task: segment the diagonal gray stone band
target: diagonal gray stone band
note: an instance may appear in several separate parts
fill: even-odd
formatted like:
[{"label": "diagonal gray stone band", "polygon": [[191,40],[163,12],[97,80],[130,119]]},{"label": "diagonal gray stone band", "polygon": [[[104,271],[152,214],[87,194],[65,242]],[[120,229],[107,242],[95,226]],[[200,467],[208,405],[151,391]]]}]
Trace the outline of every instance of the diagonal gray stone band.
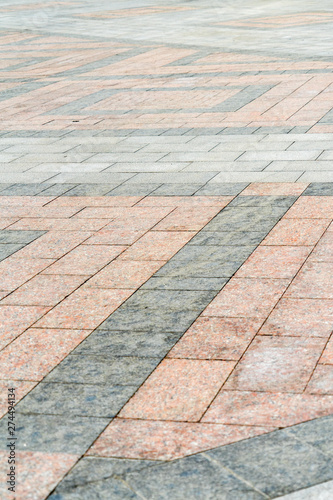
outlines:
[{"label": "diagonal gray stone band", "polygon": [[[106,320],[17,405],[19,428],[22,443],[26,451],[61,452],[83,454],[206,307],[296,200],[295,196],[238,196],[200,231],[196,236]],[[196,497],[196,485],[201,485],[200,496],[205,490],[206,498],[228,498],[230,492],[240,498],[274,498],[307,486],[333,479],[329,438],[320,442],[320,428],[333,426],[333,417],[317,420],[168,463],[83,458],[50,498],[89,498],[89,484],[69,486],[87,465],[101,491],[114,491],[112,498],[183,498],[185,486]],[[306,467],[298,467],[299,459],[306,456],[315,464],[309,473]],[[125,483],[113,477],[117,469],[124,466]],[[288,468],[287,480],[283,471]],[[103,477],[100,483],[101,468]]]}]

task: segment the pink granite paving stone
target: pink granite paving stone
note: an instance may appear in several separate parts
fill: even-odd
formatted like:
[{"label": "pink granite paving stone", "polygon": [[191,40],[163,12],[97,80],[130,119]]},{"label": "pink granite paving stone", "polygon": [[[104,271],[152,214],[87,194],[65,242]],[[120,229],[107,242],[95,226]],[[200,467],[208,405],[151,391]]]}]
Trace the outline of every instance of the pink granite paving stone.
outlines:
[{"label": "pink granite paving stone", "polygon": [[333,364],[333,339],[331,338],[327,344],[323,353],[319,361],[320,363],[325,364]]},{"label": "pink granite paving stone", "polygon": [[282,298],[269,316],[259,332],[260,335],[273,335],[307,337],[320,337],[329,338],[332,332],[333,318],[333,300],[329,299],[324,300],[303,298]]},{"label": "pink granite paving stone", "polygon": [[333,219],[333,197],[323,196],[318,197],[310,196],[305,196],[298,199],[291,209],[290,209],[284,217],[289,218],[322,219]]},{"label": "pink granite paving stone", "polygon": [[176,209],[162,221],[154,227],[154,230],[159,231],[195,231],[199,230],[213,218],[220,210],[220,208],[212,207],[189,208],[185,207],[176,208]]},{"label": "pink granite paving stone", "polygon": [[5,261],[0,262],[0,266],[1,288],[5,290],[12,291],[32,278],[40,272],[45,269],[53,263],[55,259],[37,258],[17,258],[17,253],[7,258]]},{"label": "pink granite paving stone", "polygon": [[329,394],[333,394],[333,365],[323,365],[319,364],[313,374],[309,383],[307,387],[306,392],[312,394],[319,394],[324,395]]},{"label": "pink granite paving stone", "polygon": [[28,328],[47,313],[50,309],[50,307],[33,306],[1,305],[0,303],[0,330],[1,336],[0,345],[2,349],[4,347],[9,343],[24,332]]},{"label": "pink granite paving stone", "polygon": [[283,279],[265,279],[261,278],[257,279],[235,278],[224,287],[224,288],[203,312],[203,316],[219,316],[249,318],[249,317],[261,319],[265,319],[283,294],[289,284],[289,280]]},{"label": "pink granite paving stone", "polygon": [[308,246],[315,245],[324,233],[330,223],[330,219],[315,220],[311,219],[282,219],[264,240],[263,245],[284,245],[289,246],[293,245],[300,246]]},{"label": "pink granite paving stone", "polygon": [[275,429],[271,426],[206,425],[195,423],[162,421],[138,420],[116,418],[107,428],[88,452],[87,456],[114,457],[134,459],[168,460],[182,457],[219,446],[265,433]]},{"label": "pink granite paving stone", "polygon": [[80,287],[81,284],[85,282],[88,276],[72,276],[50,275],[43,275],[39,274],[13,292],[2,300],[1,304],[7,305],[48,306],[54,306],[75,290]]},{"label": "pink granite paving stone", "polygon": [[0,378],[5,379],[9,377],[14,379],[36,381],[40,380],[67,355],[83,340],[90,334],[91,330],[80,330],[50,329],[30,328],[17,339],[0,352]]},{"label": "pink granite paving stone", "polygon": [[310,262],[331,262],[332,264],[333,258],[333,233],[328,230],[322,237],[312,253],[310,258]]},{"label": "pink granite paving stone", "polygon": [[45,274],[66,275],[93,275],[114,259],[126,249],[126,246],[93,245],[95,246],[84,245],[80,245],[72,250],[44,271]]},{"label": "pink granite paving stone", "polygon": [[320,417],[332,414],[333,397],[310,394],[291,394],[275,392],[235,391],[222,390],[207,411],[201,421],[208,423],[216,423],[232,425],[265,426],[287,427]]},{"label": "pink granite paving stone", "polygon": [[124,260],[116,259],[93,276],[86,284],[88,287],[107,288],[115,288],[136,289],[142,285],[149,278],[162,266],[164,265],[165,261],[146,261]]},{"label": "pink granite paving stone", "polygon": [[36,386],[36,382],[31,381],[11,380],[1,380],[0,383],[1,392],[0,401],[0,411],[1,417],[7,413],[9,405],[8,404],[8,389],[15,389],[15,399],[16,403],[19,401]]},{"label": "pink granite paving stone", "polygon": [[261,320],[238,318],[200,317],[190,328],[168,354],[169,358],[203,359],[239,360],[242,355],[261,326]]},{"label": "pink granite paving stone", "polygon": [[61,257],[87,239],[92,234],[89,232],[80,231],[66,232],[50,231],[45,234],[16,253],[16,258],[57,258]]},{"label": "pink granite paving stone", "polygon": [[241,268],[236,274],[235,277],[240,278],[280,278],[291,279],[297,272],[305,261],[311,251],[311,247],[276,246],[266,246],[260,245],[253,253]]},{"label": "pink granite paving stone", "polygon": [[294,280],[286,293],[286,297],[294,298],[329,299],[333,299],[333,268],[332,263],[326,262],[309,262],[303,267],[301,271]]},{"label": "pink granite paving stone", "polygon": [[[18,500],[42,500],[47,497],[58,483],[75,463],[79,457],[78,455],[62,453],[49,453],[26,451],[17,451],[17,460],[20,465],[20,473],[21,475],[20,486],[14,498]],[[0,486],[1,497],[5,500],[13,500],[13,494],[7,490],[6,485],[3,481]],[[7,472],[6,463],[7,452],[0,451],[2,473],[4,476]]]},{"label": "pink granite paving stone", "polygon": [[228,390],[262,391],[269,392],[301,392],[306,386],[326,344],[326,339],[320,338],[276,337],[263,336],[255,339],[246,353],[229,378],[224,387]]},{"label": "pink granite paving stone", "polygon": [[174,231],[162,232],[150,231],[143,236],[119,257],[120,260],[168,260],[190,240],[195,234],[195,232]]},{"label": "pink granite paving stone", "polygon": [[72,294],[53,309],[40,320],[35,325],[42,328],[84,329],[88,330],[95,328],[124,302],[133,292],[133,290],[111,290],[85,287],[78,290]]},{"label": "pink granite paving stone", "polygon": [[131,418],[184,421],[198,421],[228,376],[234,366],[234,362],[230,361],[183,360],[169,359],[162,362],[156,370],[123,409],[119,415],[123,418]]}]

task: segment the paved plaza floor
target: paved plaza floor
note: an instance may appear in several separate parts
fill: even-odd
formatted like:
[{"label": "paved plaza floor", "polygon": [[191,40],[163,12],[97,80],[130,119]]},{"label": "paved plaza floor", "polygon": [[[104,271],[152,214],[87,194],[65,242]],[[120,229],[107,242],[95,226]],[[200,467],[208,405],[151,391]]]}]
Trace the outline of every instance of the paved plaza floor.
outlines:
[{"label": "paved plaza floor", "polygon": [[0,429],[0,499],[10,500],[333,500],[333,180],[333,3],[329,0],[142,0],[0,0]]}]

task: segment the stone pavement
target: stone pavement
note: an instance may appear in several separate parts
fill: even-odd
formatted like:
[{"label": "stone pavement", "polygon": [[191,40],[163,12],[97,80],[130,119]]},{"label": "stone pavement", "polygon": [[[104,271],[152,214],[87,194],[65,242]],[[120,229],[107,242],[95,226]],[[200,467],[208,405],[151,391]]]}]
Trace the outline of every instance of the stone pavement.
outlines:
[{"label": "stone pavement", "polygon": [[[200,0],[163,2],[155,0],[42,0],[0,1],[0,411],[1,499],[16,500],[183,500],[187,498],[202,500],[329,500],[333,499],[333,105],[333,4],[327,0],[321,1]],[[16,388],[16,493],[8,492],[8,388]]]}]

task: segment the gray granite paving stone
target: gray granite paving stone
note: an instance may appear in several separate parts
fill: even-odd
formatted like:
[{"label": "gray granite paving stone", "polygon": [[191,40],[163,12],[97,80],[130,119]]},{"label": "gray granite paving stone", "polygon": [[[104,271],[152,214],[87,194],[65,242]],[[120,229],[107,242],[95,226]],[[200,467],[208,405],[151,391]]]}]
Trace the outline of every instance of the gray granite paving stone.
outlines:
[{"label": "gray granite paving stone", "polygon": [[49,184],[45,183],[46,189],[37,195],[46,196],[60,196],[62,195],[73,188],[77,186],[77,184],[63,183],[65,184]]},{"label": "gray granite paving stone", "polygon": [[250,213],[250,207],[227,209],[219,214],[202,229],[202,232],[206,232],[219,231],[217,232],[234,231],[250,232],[255,231],[265,231],[269,232],[283,215],[285,211],[282,213],[278,214],[274,207],[268,207],[270,206],[258,210],[255,206]]},{"label": "gray granite paving stone", "polygon": [[187,498],[193,500],[262,500],[267,497],[252,488],[251,484],[244,482],[216,463],[210,461],[203,456],[198,455],[169,463],[153,467],[149,467],[140,471],[126,474],[125,478],[127,483],[145,499],[154,500],[183,500]]},{"label": "gray granite paving stone", "polygon": [[23,244],[16,244],[4,243],[0,243],[0,261],[4,260],[5,259],[19,250],[25,245]]},{"label": "gray granite paving stone", "polygon": [[161,186],[161,184],[131,184],[125,183],[117,187],[116,187],[107,193],[106,192],[106,196],[147,196],[154,192],[157,188]]},{"label": "gray granite paving stone", "polygon": [[[127,473],[143,469],[155,464],[156,466],[156,462],[145,460],[131,460],[111,458],[87,457],[83,457],[74,467],[63,480],[59,486],[56,489],[55,493],[60,494],[65,494],[76,493],[83,490],[78,490],[78,488],[87,486],[91,482],[93,487],[98,482],[113,478],[123,477]],[[57,498],[53,496],[52,498]]]},{"label": "gray granite paving stone", "polygon": [[231,471],[239,477],[253,484],[255,488],[261,491],[270,497],[274,498],[323,481],[333,479],[333,459],[323,454],[316,448],[294,438],[286,432],[281,430],[206,452],[206,455]]},{"label": "gray granite paving stone", "polygon": [[2,197],[2,191],[11,186],[13,185],[10,183],[0,183],[0,194]]},{"label": "gray granite paving stone", "polygon": [[285,209],[285,211],[293,205],[297,198],[293,196],[238,196],[229,203],[228,207],[258,207],[263,208],[270,207],[274,206],[274,209],[277,210],[281,209],[281,210]]},{"label": "gray granite paving stone", "polygon": [[[178,128],[174,129],[170,129],[160,133],[160,135],[167,136],[169,135],[174,136],[181,135],[179,136],[189,133],[187,134],[192,135],[193,129],[191,128]],[[156,129],[156,131],[160,130],[162,129]],[[158,133],[157,135],[159,135]]]},{"label": "gray granite paving stone", "polygon": [[180,334],[174,333],[169,333],[157,332],[153,334],[146,332],[141,332],[123,331],[119,332],[104,330],[100,330],[93,333],[71,353],[74,355],[105,355],[117,357],[129,356],[144,357],[155,357],[160,358],[166,355],[168,352],[179,339]]},{"label": "gray granite paving stone", "polygon": [[201,231],[191,239],[188,245],[219,246],[228,246],[255,245],[259,245],[264,238],[266,237],[267,233],[266,231],[258,231],[248,232],[244,231],[232,232],[218,232],[214,231],[210,232],[206,231]]},{"label": "gray granite paving stone", "polygon": [[148,289],[155,290],[153,289],[168,290],[211,290],[220,291],[227,282],[229,280],[226,278],[206,278],[162,277],[158,277],[154,276],[147,281],[141,288],[143,290]]},{"label": "gray granite paving stone", "polygon": [[234,257],[229,259],[225,257],[216,257],[210,261],[205,261],[204,259],[196,261],[187,260],[174,260],[170,261],[161,268],[156,274],[157,277],[165,277],[183,279],[192,278],[230,278],[239,268],[243,263],[245,259],[249,257],[253,250],[246,252],[245,250],[242,257]]},{"label": "gray granite paving stone", "polygon": [[253,133],[256,134],[283,134],[287,134],[293,129],[292,127],[288,127],[268,126],[263,126],[265,127],[260,127]]},{"label": "gray granite paving stone", "polygon": [[106,194],[112,190],[115,186],[108,184],[80,184],[67,191],[64,194],[64,196],[102,196]]},{"label": "gray granite paving stone", "polygon": [[1,191],[1,196],[32,196],[37,195],[41,193],[45,190],[47,186],[45,184],[39,183],[32,183],[30,184],[13,184]]},{"label": "gray granite paving stone", "polygon": [[124,386],[73,384],[51,383],[41,383],[18,404],[16,408],[18,413],[37,414],[46,414],[76,416],[106,417],[111,418],[115,416],[137,389],[137,386]]},{"label": "gray granite paving stone", "polygon": [[74,467],[58,486],[48,499],[53,500],[93,500],[91,499],[108,500],[112,499],[119,500],[142,500],[142,497],[133,492],[125,482],[124,478],[125,474],[134,471],[138,471],[157,463],[144,460],[136,460],[114,459],[91,457],[85,457]]},{"label": "gray granite paving stone", "polygon": [[61,492],[56,491],[47,498],[50,500],[122,500],[142,500],[142,497],[138,495],[130,489],[130,487],[126,485],[122,479],[114,478],[106,479],[100,482],[93,481],[92,484],[87,483],[87,484],[73,488],[69,488]]},{"label": "gray granite paving stone", "polygon": [[333,196],[333,182],[320,182],[316,183],[310,183],[310,184],[303,193],[302,195],[305,196]]},{"label": "gray granite paving stone", "polygon": [[0,243],[13,244],[27,244],[33,241],[43,235],[45,231],[21,230],[0,230]]},{"label": "gray granite paving stone", "polygon": [[145,331],[154,332],[159,331],[176,332],[185,332],[200,313],[217,294],[213,291],[184,291],[162,290],[140,290],[132,296],[116,311],[98,327],[98,330],[122,330]]},{"label": "gray granite paving stone", "polygon": [[[245,260],[249,254],[255,251],[256,245],[232,246],[212,246],[196,245],[187,245],[178,251],[170,263],[178,263],[181,261],[189,262],[194,265],[197,263],[208,263],[213,265],[217,262],[223,263],[241,259]],[[156,271],[156,276],[165,274],[162,272],[168,265],[170,261],[157,272]]]},{"label": "gray granite paving stone", "polygon": [[55,382],[79,384],[107,384],[110,386],[118,385],[138,387],[156,367],[156,358],[122,357],[113,357],[106,354],[103,356],[87,355],[69,355],[45,378],[45,382]]},{"label": "gray granite paving stone", "polygon": [[[70,448],[70,453],[77,454],[82,454],[100,434],[111,420],[109,418],[83,417],[74,417],[46,415],[30,414],[20,414],[16,421],[16,431],[20,438],[20,449],[26,451],[35,451],[49,453],[68,453]],[[6,449],[7,440],[3,437],[8,435],[8,424],[7,419],[0,420],[0,435],[2,436],[0,449]]]},{"label": "gray granite paving stone", "polygon": [[333,416],[329,416],[320,418],[286,429],[286,433],[303,442],[313,446],[329,456],[333,456]]}]

